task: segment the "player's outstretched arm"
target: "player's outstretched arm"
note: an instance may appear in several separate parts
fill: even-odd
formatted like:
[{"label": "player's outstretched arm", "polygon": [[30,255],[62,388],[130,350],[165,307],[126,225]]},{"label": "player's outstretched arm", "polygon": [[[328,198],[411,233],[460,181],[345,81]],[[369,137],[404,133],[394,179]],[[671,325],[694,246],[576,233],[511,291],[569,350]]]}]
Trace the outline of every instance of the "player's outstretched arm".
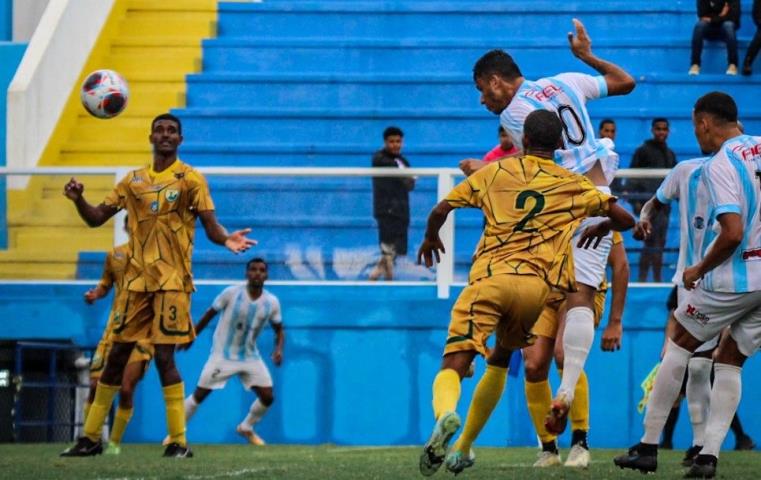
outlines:
[{"label": "player's outstretched arm", "polygon": [[733,255],[738,246],[742,243],[744,233],[744,229],[741,217],[738,213],[727,212],[719,215],[717,219],[721,227],[721,231],[712,245],[703,258],[698,264],[686,268],[683,274],[683,282],[686,289],[691,290],[696,286],[696,282],[706,274],[721,264]]},{"label": "player's outstretched arm", "polygon": [[78,182],[73,176],[68,183],[64,186],[64,196],[73,201],[80,216],[88,226],[93,227],[101,226],[117,212],[116,208],[102,204],[95,206],[88,203],[83,196],[84,188],[83,184]]},{"label": "player's outstretched arm", "polygon": [[419,249],[417,256],[417,264],[423,263],[428,267],[434,266],[434,256],[436,264],[440,262],[440,253],[445,253],[445,249],[439,236],[439,232],[446,220],[449,213],[453,208],[447,201],[443,200],[434,207],[429,215],[424,239]]},{"label": "player's outstretched arm", "polygon": [[274,329],[276,338],[275,339],[275,348],[272,354],[272,360],[276,366],[280,366],[282,362],[283,354],[283,348],[285,339],[285,335],[283,326],[280,322],[276,324],[272,324],[272,328]]},{"label": "player's outstretched arm", "polygon": [[249,228],[235,231],[230,234],[228,234],[225,228],[219,223],[213,210],[202,211],[198,214],[207,236],[215,244],[224,246],[234,253],[243,253],[258,242],[245,236],[252,231]]},{"label": "player's outstretched arm", "polygon": [[635,224],[634,218],[624,209],[620,206],[612,198],[607,219],[592,226],[588,227],[583,231],[577,244],[578,248],[597,248],[600,242],[611,230],[624,231],[631,229]]},{"label": "player's outstretched arm", "polygon": [[575,28],[575,34],[569,31],[568,38],[572,53],[583,62],[593,68],[604,76],[607,85],[608,95],[611,96],[628,94],[635,88],[636,84],[634,78],[619,66],[610,62],[601,59],[592,53],[591,44],[591,40],[582,22],[577,19],[573,19],[573,23]]},{"label": "player's outstretched arm", "polygon": [[619,350],[621,346],[622,334],[622,319],[629,279],[630,271],[627,257],[623,242],[613,245],[609,255],[608,262],[612,269],[612,297],[611,308],[608,322],[602,336],[601,345],[603,351],[612,351]]}]

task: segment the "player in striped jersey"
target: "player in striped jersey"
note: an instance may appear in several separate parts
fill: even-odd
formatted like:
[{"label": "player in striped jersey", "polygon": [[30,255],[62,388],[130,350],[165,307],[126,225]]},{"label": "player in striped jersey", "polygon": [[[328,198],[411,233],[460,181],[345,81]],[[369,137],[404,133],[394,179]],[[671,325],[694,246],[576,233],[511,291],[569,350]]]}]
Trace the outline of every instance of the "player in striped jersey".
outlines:
[{"label": "player in striped jersey", "polygon": [[714,91],[697,100],[693,113],[695,134],[702,150],[715,153],[702,167],[701,181],[705,186],[709,200],[705,222],[705,233],[699,246],[698,260],[683,270],[682,283],[686,292],[675,313],[677,323],[656,376],[645,419],[645,433],[640,443],[632,447],[629,452],[614,459],[615,465],[647,472],[657,469],[657,443],[670,408],[678,394],[681,381],[693,352],[705,342],[713,338],[727,326],[731,333],[723,337],[714,357],[714,381],[710,394],[710,410],[705,429],[704,445],[687,473],[686,478],[711,478],[715,476],[719,450],[738,405],[741,389],[740,374],[745,360],[761,346],[761,261],[761,219],[759,215],[759,188],[758,177],[761,170],[761,138],[742,135],[737,123],[737,106],[729,95]]},{"label": "player in striped jersey", "polygon": [[[264,441],[254,432],[253,427],[265,414],[274,401],[272,380],[268,369],[261,357],[256,345],[256,340],[265,324],[269,323],[275,331],[276,343],[271,357],[276,366],[281,365],[285,336],[282,323],[280,303],[275,296],[263,288],[268,276],[268,266],[262,258],[254,258],[247,263],[246,270],[247,284],[227,287],[216,299],[195,327],[198,335],[218,313],[223,312],[214,333],[211,354],[203,369],[196,389],[185,401],[186,421],[190,419],[200,404],[214,390],[223,388],[231,376],[238,376],[244,387],[253,391],[257,397],[243,421],[237,426],[236,431],[254,445],[264,445]],[[191,345],[187,344],[180,349],[186,349]]]},{"label": "player in striped jersey", "polygon": [[[490,111],[500,116],[500,123],[512,137],[515,145],[522,145],[524,120],[532,111],[547,110],[557,113],[563,125],[563,146],[554,152],[554,162],[575,173],[586,175],[603,193],[610,193],[609,187],[618,165],[618,156],[612,149],[612,140],[597,140],[586,107],[587,101],[609,96],[627,94],[635,88],[635,81],[628,73],[615,64],[602,60],[592,53],[590,39],[582,23],[574,18],[575,34],[569,32],[568,37],[572,53],[583,62],[602,74],[597,77],[579,73],[566,73],[533,81],[526,79],[510,55],[501,50],[490,51],[479,59],[473,69],[474,80],[481,95],[481,103]],[[611,247],[610,233],[595,249],[574,248],[573,253],[578,291],[568,294],[568,309],[562,343],[565,354],[565,365],[561,382],[545,421],[547,431],[554,433],[564,431],[575,388],[594,339],[594,299],[598,286],[604,279],[605,267]],[[599,217],[583,221],[577,231],[577,235],[587,227],[601,221]]]}]

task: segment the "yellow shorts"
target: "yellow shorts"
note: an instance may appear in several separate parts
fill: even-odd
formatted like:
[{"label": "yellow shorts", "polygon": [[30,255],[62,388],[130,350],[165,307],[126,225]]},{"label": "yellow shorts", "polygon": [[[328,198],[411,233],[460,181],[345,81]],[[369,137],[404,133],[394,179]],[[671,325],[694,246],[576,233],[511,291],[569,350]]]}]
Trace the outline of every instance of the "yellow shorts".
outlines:
[{"label": "yellow shorts", "polygon": [[[91,380],[95,380],[99,379],[102,373],[113,342],[111,341],[101,340],[98,344],[91,361],[90,370],[90,376]],[[144,341],[136,343],[128,360],[127,364],[138,362],[145,362],[145,370],[148,366],[148,362],[152,360],[154,352],[153,346],[150,342]]]},{"label": "yellow shorts", "polygon": [[460,294],[452,311],[444,355],[454,352],[474,350],[482,355],[486,355],[486,342],[489,336],[496,331],[498,341],[503,348],[512,350],[521,348],[532,343],[535,337],[530,332],[544,305],[549,288],[543,280],[536,276],[503,274],[485,278],[468,285]]},{"label": "yellow shorts", "polygon": [[[532,330],[532,334],[549,338],[554,340],[557,335],[559,326],[558,319],[558,313],[565,304],[565,295],[563,292],[553,291],[548,296],[545,306]],[[595,296],[594,303],[595,328],[599,325],[604,311],[607,290],[601,291],[598,290]]]},{"label": "yellow shorts", "polygon": [[120,299],[119,312],[119,317],[114,320],[114,327],[112,333],[112,341],[127,342],[148,340],[153,344],[182,344],[191,341],[196,337],[190,316],[190,294],[182,291],[169,291],[139,292],[129,291]]}]

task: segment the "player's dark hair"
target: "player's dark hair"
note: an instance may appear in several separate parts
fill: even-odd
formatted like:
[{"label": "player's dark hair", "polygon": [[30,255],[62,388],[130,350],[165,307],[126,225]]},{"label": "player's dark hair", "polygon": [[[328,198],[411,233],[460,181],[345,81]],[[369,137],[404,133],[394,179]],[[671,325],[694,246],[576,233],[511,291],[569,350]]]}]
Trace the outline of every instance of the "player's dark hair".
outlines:
[{"label": "player's dark hair", "polygon": [[613,119],[607,118],[605,118],[599,122],[598,130],[602,130],[605,125],[607,124],[611,124],[615,126],[615,122]]},{"label": "player's dark hair", "polygon": [[666,123],[667,126],[667,128],[670,124],[668,119],[664,117],[657,117],[653,119],[651,123],[651,127],[653,127],[658,123]]},{"label": "player's dark hair", "polygon": [[524,124],[524,135],[528,140],[531,147],[548,149],[552,150],[556,149],[561,140],[562,134],[562,125],[558,115],[553,112],[546,110],[535,110],[526,117]]},{"label": "player's dark hair", "polygon": [[268,265],[266,261],[263,258],[259,257],[255,257],[247,262],[246,265],[246,270],[248,270],[252,264],[257,263],[259,263],[264,264],[266,269],[268,270]]},{"label": "player's dark hair", "polygon": [[523,76],[518,66],[510,55],[502,50],[496,49],[488,52],[481,57],[475,64],[473,68],[473,79],[476,80],[494,75],[499,76],[506,80],[511,80]]},{"label": "player's dark hair", "polygon": [[498,128],[498,134],[505,133],[506,133],[506,131],[502,125],[501,124]]},{"label": "player's dark hair", "polygon": [[182,135],[182,126],[181,122],[179,118],[169,113],[164,113],[157,116],[152,120],[151,127],[152,132],[157,122],[163,120],[167,120],[172,121],[177,124],[178,134]]},{"label": "player's dark hair", "polygon": [[730,95],[722,92],[715,91],[702,96],[696,102],[694,106],[694,112],[696,115],[701,113],[708,114],[721,121],[731,123],[737,122],[738,118],[738,112],[736,103]]},{"label": "player's dark hair", "polygon": [[403,132],[399,127],[393,126],[389,126],[384,130],[383,134],[383,138],[385,141],[388,137],[393,136],[397,136],[402,137],[404,136]]}]

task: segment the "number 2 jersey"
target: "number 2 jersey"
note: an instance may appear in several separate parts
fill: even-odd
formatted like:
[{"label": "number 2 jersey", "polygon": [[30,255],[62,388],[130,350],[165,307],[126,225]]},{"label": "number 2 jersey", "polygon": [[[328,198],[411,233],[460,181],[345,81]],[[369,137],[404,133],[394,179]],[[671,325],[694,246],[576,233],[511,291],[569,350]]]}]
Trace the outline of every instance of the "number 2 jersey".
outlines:
[{"label": "number 2 jersey", "polygon": [[618,168],[619,155],[612,150],[612,142],[608,141],[603,142],[595,138],[595,131],[586,108],[587,101],[607,97],[607,85],[604,77],[577,73],[564,73],[553,77],[543,78],[536,81],[524,80],[509,105],[500,115],[501,126],[509,133],[515,145],[522,146],[523,128],[526,117],[532,112],[538,110],[549,110],[557,113],[563,125],[563,138],[564,148],[555,151],[555,162],[565,168],[575,173],[583,175],[594,167],[599,159],[608,184],[612,181]]},{"label": "number 2 jersey", "polygon": [[506,159],[484,166],[455,187],[445,199],[453,208],[470,207],[482,209],[487,221],[469,277],[471,283],[482,278],[499,274],[536,275],[543,279],[552,287],[567,291],[576,290],[570,242],[574,231],[582,219],[588,216],[606,216],[612,197],[600,191],[586,178],[575,174],[557,165],[551,160],[528,155],[523,157]]},{"label": "number 2 jersey", "polygon": [[721,228],[717,218],[723,213],[735,213],[739,215],[743,224],[744,232],[742,241],[731,257],[705,275],[701,284],[702,288],[709,291],[742,293],[761,290],[761,217],[760,213],[761,189],[759,182],[761,174],[761,137],[741,135],[726,141],[715,155],[708,160],[703,168],[703,178],[710,196],[710,218],[704,242],[703,257],[712,245]]}]

